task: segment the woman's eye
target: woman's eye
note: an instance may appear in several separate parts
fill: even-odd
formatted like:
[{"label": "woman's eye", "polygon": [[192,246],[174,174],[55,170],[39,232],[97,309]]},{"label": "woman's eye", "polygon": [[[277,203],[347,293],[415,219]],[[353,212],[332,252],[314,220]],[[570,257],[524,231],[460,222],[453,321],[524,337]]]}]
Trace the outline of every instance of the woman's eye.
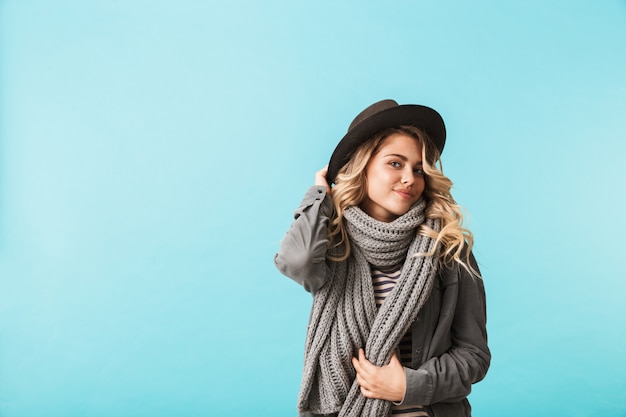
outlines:
[{"label": "woman's eye", "polygon": [[400,168],[401,166],[400,162],[392,161],[391,160],[390,165],[395,168]]},{"label": "woman's eye", "polygon": [[425,174],[424,170],[420,168],[416,168],[414,171],[415,174],[420,176],[424,176]]}]

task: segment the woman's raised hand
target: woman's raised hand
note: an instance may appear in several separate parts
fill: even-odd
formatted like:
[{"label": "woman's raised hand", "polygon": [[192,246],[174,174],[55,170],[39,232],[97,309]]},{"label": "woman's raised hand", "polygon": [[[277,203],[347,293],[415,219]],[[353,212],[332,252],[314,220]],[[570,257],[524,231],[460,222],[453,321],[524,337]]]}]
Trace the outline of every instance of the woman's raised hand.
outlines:
[{"label": "woman's raised hand", "polygon": [[327,194],[331,194],[332,191],[330,186],[326,178],[328,170],[328,165],[327,165],[315,173],[315,185],[319,186],[323,186],[327,188]]}]

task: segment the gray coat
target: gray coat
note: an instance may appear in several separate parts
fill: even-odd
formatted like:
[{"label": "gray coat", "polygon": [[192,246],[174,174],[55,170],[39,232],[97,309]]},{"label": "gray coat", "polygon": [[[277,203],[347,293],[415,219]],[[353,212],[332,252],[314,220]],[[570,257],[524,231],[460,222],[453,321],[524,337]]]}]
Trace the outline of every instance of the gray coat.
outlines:
[{"label": "gray coat", "polygon": [[[470,417],[471,410],[467,397],[471,390],[471,385],[483,379],[488,369],[491,357],[487,342],[485,297],[483,280],[472,275],[456,263],[440,270],[430,297],[411,326],[413,352],[411,366],[405,368],[407,390],[402,405],[424,405],[432,417]],[[300,284],[314,295],[330,278],[326,259],[327,229],[332,209],[331,199],[326,197],[326,187],[313,186],[308,190],[300,206],[295,213],[295,219],[281,243],[279,251],[275,257],[275,265],[282,273]],[[470,255],[473,268],[478,270],[474,256]]]}]

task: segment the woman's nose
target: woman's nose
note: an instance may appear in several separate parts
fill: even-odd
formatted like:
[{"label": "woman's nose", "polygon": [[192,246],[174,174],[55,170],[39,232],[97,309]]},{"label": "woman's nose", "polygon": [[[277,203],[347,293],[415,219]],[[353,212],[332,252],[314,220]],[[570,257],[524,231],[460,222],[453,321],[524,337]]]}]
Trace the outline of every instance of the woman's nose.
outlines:
[{"label": "woman's nose", "polygon": [[409,185],[413,184],[414,180],[414,174],[412,169],[407,169],[409,170],[404,169],[402,175],[402,183],[408,185]]}]

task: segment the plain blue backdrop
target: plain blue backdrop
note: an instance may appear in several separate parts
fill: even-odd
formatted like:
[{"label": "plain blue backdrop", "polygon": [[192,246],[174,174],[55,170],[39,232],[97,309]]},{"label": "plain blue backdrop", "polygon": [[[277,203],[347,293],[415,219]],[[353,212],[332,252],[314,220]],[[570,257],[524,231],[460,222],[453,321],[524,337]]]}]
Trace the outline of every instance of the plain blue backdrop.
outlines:
[{"label": "plain blue backdrop", "polygon": [[311,296],[276,271],[271,260],[299,202],[354,116],[364,107],[383,98],[432,106],[442,114],[449,128],[443,169],[455,183],[454,196],[469,212],[468,225],[476,234],[476,253],[486,282],[492,369],[471,395],[475,416],[626,416],[625,246],[626,69],[626,1],[540,0],[505,2],[499,0],[295,1],[0,0],[0,416],[294,416]]}]

